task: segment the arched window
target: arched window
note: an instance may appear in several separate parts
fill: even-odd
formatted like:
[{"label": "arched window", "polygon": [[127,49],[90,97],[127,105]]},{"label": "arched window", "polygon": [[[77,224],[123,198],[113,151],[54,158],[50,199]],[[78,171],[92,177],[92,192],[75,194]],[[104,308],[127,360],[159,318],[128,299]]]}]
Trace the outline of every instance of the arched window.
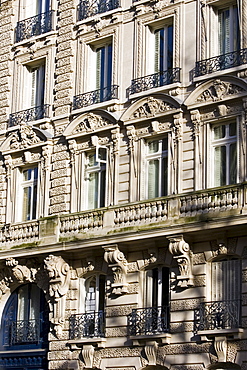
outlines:
[{"label": "arched window", "polygon": [[[32,359],[32,369],[46,369],[46,357],[43,350],[48,348],[48,332],[49,328],[48,313],[48,308],[43,291],[34,284],[25,284],[16,289],[9,298],[5,306],[3,313],[1,327],[1,350],[0,367],[8,370],[13,356],[21,367],[26,356],[27,357]],[[20,356],[18,354],[21,350],[25,350],[25,356]]]}]

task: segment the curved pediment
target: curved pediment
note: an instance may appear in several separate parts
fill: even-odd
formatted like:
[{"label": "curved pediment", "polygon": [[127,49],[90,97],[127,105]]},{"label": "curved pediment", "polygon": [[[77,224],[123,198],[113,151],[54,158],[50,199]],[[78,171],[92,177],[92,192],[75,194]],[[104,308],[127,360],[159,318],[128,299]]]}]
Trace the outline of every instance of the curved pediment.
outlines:
[{"label": "curved pediment", "polygon": [[238,78],[234,77],[222,77],[219,79],[213,79],[199,85],[189,96],[184,103],[188,108],[193,107],[204,104],[210,104],[221,101],[226,99],[230,99],[241,96],[247,95],[247,84],[242,80]]},{"label": "curved pediment", "polygon": [[156,94],[154,95],[145,97],[133,103],[122,115],[121,120],[125,123],[129,123],[135,121],[157,117],[162,116],[165,114],[172,114],[176,112],[180,109],[180,104],[173,98],[165,94]]},{"label": "curved pediment", "polygon": [[0,148],[1,152],[4,153],[11,151],[24,150],[29,149],[32,147],[38,146],[42,144],[52,137],[48,132],[47,132],[36,127],[31,126],[24,122],[21,122],[19,129],[15,131],[10,133],[6,139],[2,144]]},{"label": "curved pediment", "polygon": [[65,130],[63,135],[67,138],[75,137],[97,132],[106,129],[112,128],[116,124],[116,120],[113,116],[106,112],[100,111],[95,111],[93,112],[88,112],[83,114],[79,116],[69,124]]}]

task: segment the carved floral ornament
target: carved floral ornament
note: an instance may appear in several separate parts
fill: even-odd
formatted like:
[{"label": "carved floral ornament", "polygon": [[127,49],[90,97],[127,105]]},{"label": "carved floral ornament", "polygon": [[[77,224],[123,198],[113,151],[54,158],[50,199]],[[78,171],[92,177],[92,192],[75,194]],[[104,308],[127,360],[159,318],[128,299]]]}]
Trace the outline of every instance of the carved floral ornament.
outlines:
[{"label": "carved floral ornament", "polygon": [[0,272],[0,299],[9,290],[12,283],[24,284],[25,283],[36,283],[46,294],[50,309],[50,320],[57,336],[61,335],[65,318],[65,311],[66,295],[68,291],[70,282],[70,269],[68,264],[59,256],[49,255],[44,261],[43,266],[36,261],[33,261],[34,267],[28,267],[27,265],[23,265],[13,258],[6,258],[5,265]]},{"label": "carved floral ornament", "polygon": [[128,263],[123,253],[119,250],[117,245],[113,245],[111,246],[103,246],[103,247],[105,251],[104,258],[113,272],[113,281],[111,285],[112,289],[112,293],[116,295],[120,295],[124,293],[127,293],[127,287],[128,285],[126,279],[127,271],[127,267]]}]

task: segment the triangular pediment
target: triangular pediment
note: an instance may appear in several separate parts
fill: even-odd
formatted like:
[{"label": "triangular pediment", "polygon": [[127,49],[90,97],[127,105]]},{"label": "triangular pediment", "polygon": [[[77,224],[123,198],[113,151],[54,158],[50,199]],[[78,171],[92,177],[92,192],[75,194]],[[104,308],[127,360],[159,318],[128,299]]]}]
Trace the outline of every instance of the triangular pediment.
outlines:
[{"label": "triangular pediment", "polygon": [[130,106],[124,113],[121,118],[122,122],[129,123],[135,121],[157,117],[162,116],[166,114],[172,114],[176,112],[180,108],[180,104],[174,99],[164,94],[157,94],[152,96],[148,96],[137,101]]}]

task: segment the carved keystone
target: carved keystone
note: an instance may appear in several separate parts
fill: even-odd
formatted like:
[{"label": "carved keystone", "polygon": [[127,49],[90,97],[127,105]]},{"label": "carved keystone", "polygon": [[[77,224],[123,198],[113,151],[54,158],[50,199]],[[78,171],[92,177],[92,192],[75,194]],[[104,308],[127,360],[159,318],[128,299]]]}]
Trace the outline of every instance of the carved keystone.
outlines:
[{"label": "carved keystone", "polygon": [[190,250],[189,244],[184,241],[183,236],[184,235],[177,235],[169,237],[166,238],[170,241],[169,248],[170,253],[172,254],[177,261],[179,269],[180,275],[177,276],[177,281],[178,279],[177,285],[183,288],[186,288],[193,285],[192,264],[192,253]]},{"label": "carved keystone", "polygon": [[116,295],[120,295],[123,294],[127,292],[127,285],[128,285],[126,281],[127,269],[127,261],[123,253],[119,250],[117,245],[113,245],[111,246],[103,246],[103,247],[105,251],[104,258],[107,263],[112,270],[113,271],[114,279],[113,283],[111,285],[112,289],[112,293]]}]

